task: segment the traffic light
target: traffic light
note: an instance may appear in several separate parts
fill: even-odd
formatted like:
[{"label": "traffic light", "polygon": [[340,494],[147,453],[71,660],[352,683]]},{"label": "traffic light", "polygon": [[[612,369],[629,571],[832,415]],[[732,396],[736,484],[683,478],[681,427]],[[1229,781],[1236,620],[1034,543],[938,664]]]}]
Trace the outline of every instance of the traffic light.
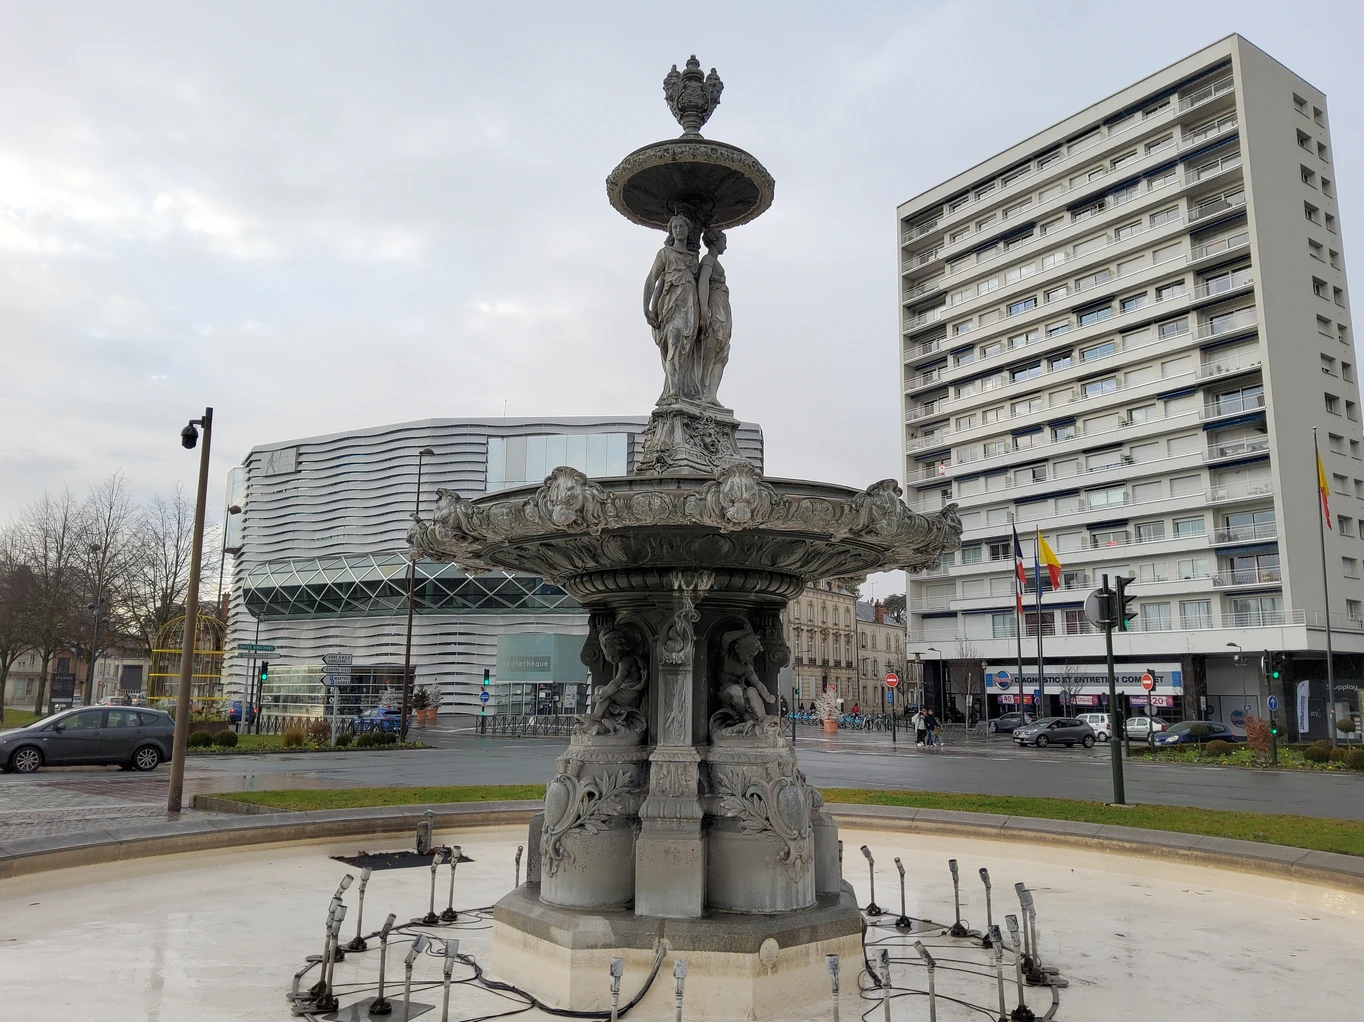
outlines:
[{"label": "traffic light", "polygon": [[268,681],[269,669],[269,665],[268,661],[262,661],[259,668],[259,679],[261,683]]},{"label": "traffic light", "polygon": [[1287,666],[1287,655],[1280,653],[1272,653],[1270,656],[1270,681],[1277,681],[1281,680]]},{"label": "traffic light", "polygon": [[[490,684],[490,669],[485,668],[483,672],[483,679],[482,683],[485,691]],[[487,703],[482,701],[480,709],[480,715],[482,716],[486,715],[487,709]]]},{"label": "traffic light", "polygon": [[1116,580],[1116,593],[1113,606],[1115,611],[1116,625],[1117,631],[1130,632],[1132,623],[1138,613],[1133,605],[1136,595],[1129,595],[1126,591],[1127,586],[1136,581],[1134,577],[1119,576]]},{"label": "traffic light", "polygon": [[1271,713],[1270,726],[1271,735],[1278,736],[1280,732],[1279,726],[1276,716],[1275,718]]}]

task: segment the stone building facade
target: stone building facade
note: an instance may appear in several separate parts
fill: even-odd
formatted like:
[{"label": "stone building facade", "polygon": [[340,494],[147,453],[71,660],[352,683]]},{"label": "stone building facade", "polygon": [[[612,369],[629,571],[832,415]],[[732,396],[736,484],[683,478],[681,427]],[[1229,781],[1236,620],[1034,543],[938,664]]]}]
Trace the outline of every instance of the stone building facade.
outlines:
[{"label": "stone building facade", "polygon": [[891,672],[897,674],[903,684],[906,680],[906,625],[891,620],[884,605],[879,602],[858,601],[856,606],[858,695],[862,709],[882,713],[889,709],[886,693],[885,676]]},{"label": "stone building facade", "polygon": [[786,616],[786,637],[792,651],[792,668],[796,690],[795,703],[808,705],[824,688],[833,688],[849,709],[859,698],[857,683],[856,614],[857,598],[836,579],[809,583],[802,593],[788,605]]}]

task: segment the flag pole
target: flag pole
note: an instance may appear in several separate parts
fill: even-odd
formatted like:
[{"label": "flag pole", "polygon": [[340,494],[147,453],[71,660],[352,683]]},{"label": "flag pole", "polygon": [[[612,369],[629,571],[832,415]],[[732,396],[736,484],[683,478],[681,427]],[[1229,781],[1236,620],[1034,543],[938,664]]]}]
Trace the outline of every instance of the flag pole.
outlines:
[{"label": "flag pole", "polygon": [[[1019,713],[1025,713],[1025,708],[1022,697],[1023,673],[1022,637],[1023,631],[1022,604],[1023,582],[1018,576],[1017,563],[1016,559],[1015,568],[1015,577],[1016,599],[1015,604],[1016,630],[1016,668],[1015,679],[1016,691],[1019,695],[1018,702]],[[1016,558],[1018,553],[1016,525],[1013,514],[1011,511],[1009,516],[1015,547]]]},{"label": "flag pole", "polygon": [[1042,596],[1042,590],[1040,570],[1040,547],[1041,543],[1040,528],[1035,533],[1034,562],[1034,574],[1036,594],[1037,643],[1038,685],[1037,707],[1039,716],[1046,716],[1046,696],[1044,674]]},{"label": "flag pole", "polygon": [[1325,517],[1327,513],[1324,492],[1325,479],[1319,452],[1317,428],[1313,426],[1314,460],[1318,475],[1319,497],[1322,504],[1319,515],[1319,533],[1323,574],[1323,590],[1325,613],[1327,692],[1328,710],[1327,716],[1328,738],[1333,749],[1337,746],[1336,711],[1334,696],[1333,647],[1330,614],[1328,562],[1325,541]]}]

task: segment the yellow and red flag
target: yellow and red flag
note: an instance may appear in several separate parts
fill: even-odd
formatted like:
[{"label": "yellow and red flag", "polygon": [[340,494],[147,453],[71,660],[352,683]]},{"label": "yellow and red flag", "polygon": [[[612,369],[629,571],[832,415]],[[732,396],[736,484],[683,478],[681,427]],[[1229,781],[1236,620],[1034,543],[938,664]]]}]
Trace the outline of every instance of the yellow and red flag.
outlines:
[{"label": "yellow and red flag", "polygon": [[1328,529],[1333,529],[1331,514],[1329,510],[1327,477],[1318,451],[1316,456],[1318,475],[1318,486],[1323,516]]},{"label": "yellow and red flag", "polygon": [[1060,588],[1061,570],[1061,563],[1054,552],[1043,538],[1039,529],[1036,534],[1036,550],[1035,571],[1040,590],[1040,565],[1046,565],[1049,573],[1052,591]]}]

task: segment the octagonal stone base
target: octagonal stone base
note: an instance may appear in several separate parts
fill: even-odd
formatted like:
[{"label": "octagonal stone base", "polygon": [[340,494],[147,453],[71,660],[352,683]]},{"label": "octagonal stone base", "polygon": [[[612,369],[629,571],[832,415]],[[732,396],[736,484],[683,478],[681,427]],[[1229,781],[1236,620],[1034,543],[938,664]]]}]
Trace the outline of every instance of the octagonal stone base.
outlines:
[{"label": "octagonal stone base", "polygon": [[861,967],[863,921],[851,885],[843,884],[839,894],[820,896],[815,907],[798,912],[761,916],[717,913],[686,920],[641,917],[625,911],[592,913],[548,907],[539,900],[535,887],[522,885],[495,905],[491,976],[520,986],[551,1007],[585,1011],[609,1011],[609,964],[612,956],[625,959],[620,1005],[624,1006],[647,979],[660,939],[665,942],[666,956],[652,985],[630,1019],[669,1020],[674,1017],[673,961],[688,961],[685,1016],[712,1019],[781,1019],[804,1014],[830,1000],[825,954],[838,954],[850,976]]}]

